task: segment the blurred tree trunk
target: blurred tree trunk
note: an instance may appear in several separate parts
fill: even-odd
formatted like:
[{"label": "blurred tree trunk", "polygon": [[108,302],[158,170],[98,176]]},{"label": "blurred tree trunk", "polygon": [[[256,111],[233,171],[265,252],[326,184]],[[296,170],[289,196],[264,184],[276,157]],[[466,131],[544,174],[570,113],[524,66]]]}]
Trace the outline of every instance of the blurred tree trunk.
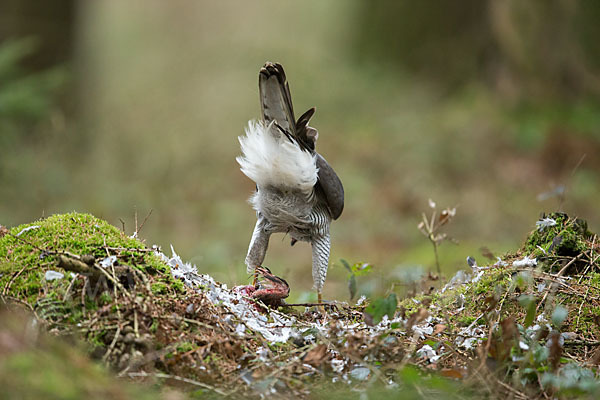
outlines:
[{"label": "blurred tree trunk", "polygon": [[361,59],[373,59],[380,63],[399,66],[412,73],[421,75],[450,89],[474,81],[486,82],[506,96],[520,98],[568,98],[581,95],[600,96],[600,52],[597,47],[600,36],[600,1],[590,0],[467,0],[463,1],[425,0],[417,1],[400,0],[396,1],[365,2],[360,9],[357,32],[358,52]]},{"label": "blurred tree trunk", "polygon": [[[537,97],[547,96],[560,97],[589,93],[600,94],[600,82],[593,72],[586,49],[581,45],[582,38],[579,34],[585,27],[579,22],[583,13],[588,12],[591,5],[570,0],[556,0],[552,1],[542,0],[523,1],[517,0],[488,0],[490,5],[489,10],[490,27],[511,79],[526,92],[530,93]],[[592,22],[596,26],[599,20]],[[595,6],[596,15],[599,7]]]},{"label": "blurred tree trunk", "polygon": [[23,60],[21,67],[33,72],[43,70],[56,65],[70,61],[74,50],[75,36],[76,4],[75,0],[1,0],[0,5],[0,43],[6,40],[27,37],[33,37],[37,42],[36,50]]}]

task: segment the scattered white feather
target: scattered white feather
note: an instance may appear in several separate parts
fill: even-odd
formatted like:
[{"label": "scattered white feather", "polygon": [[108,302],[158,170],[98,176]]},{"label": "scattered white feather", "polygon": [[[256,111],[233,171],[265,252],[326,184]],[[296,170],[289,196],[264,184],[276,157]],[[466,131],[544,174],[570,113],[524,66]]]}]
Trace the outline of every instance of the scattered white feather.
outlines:
[{"label": "scattered white feather", "polygon": [[538,293],[542,293],[545,292],[546,288],[546,284],[544,283],[539,283],[537,286]]},{"label": "scattered white feather", "polygon": [[485,271],[483,270],[481,270],[475,275],[471,281],[471,283],[475,283],[479,281],[482,277],[483,276]]},{"label": "scattered white feather", "polygon": [[261,346],[261,347],[256,350],[256,354],[260,357],[258,357],[260,361],[265,362],[269,361],[269,357],[268,359],[269,354],[269,350]]},{"label": "scattered white feather", "polygon": [[[256,310],[252,302],[244,301],[243,295],[214,280],[211,276],[199,273],[196,266],[182,261],[171,246],[172,256],[168,257],[157,249],[155,253],[171,267],[171,272],[174,277],[180,279],[188,286],[200,291],[214,304],[228,309],[230,313],[225,322],[233,326],[238,337],[247,337],[250,332],[261,335],[268,342],[286,342],[291,339],[301,338],[306,342],[315,343],[318,337],[364,335],[376,337],[396,326],[394,330],[397,334],[405,336],[410,340],[420,340],[433,334],[436,325],[445,321],[429,316],[419,324],[412,326],[411,332],[406,332],[401,328],[407,326],[407,319],[400,316],[391,319],[384,317],[380,323],[374,326],[367,326],[364,321],[340,324],[336,324],[334,331],[330,322],[317,320],[308,324],[299,322],[293,317],[270,309],[266,315]],[[342,372],[353,363],[334,349],[330,349],[332,370],[342,374],[340,378],[344,381],[368,379],[372,371],[358,364],[348,373]],[[487,337],[488,327],[476,324],[483,315],[479,315],[470,326],[460,329],[455,340],[456,345],[464,349],[473,349]],[[423,346],[421,352],[431,362],[436,362],[440,356],[434,349]],[[393,334],[386,340],[398,340]],[[265,354],[258,354],[260,358]],[[441,347],[438,352],[442,352]]]},{"label": "scattered white feather", "polygon": [[367,379],[371,372],[369,368],[363,367],[357,367],[350,371],[350,375],[355,379],[361,381],[363,381]]},{"label": "scattered white feather", "polygon": [[332,369],[335,373],[340,374],[343,372],[346,362],[344,359],[340,359],[334,358],[330,361]]},{"label": "scattered white feather", "polygon": [[441,292],[444,293],[446,290],[453,289],[466,283],[470,282],[471,278],[472,280],[472,275],[463,270],[458,270],[455,274],[446,285],[442,288]]},{"label": "scattered white feather", "polygon": [[421,339],[424,339],[426,335],[427,336],[431,335],[433,332],[434,328],[433,324],[429,323],[425,323],[425,324],[418,325],[414,325],[412,328],[413,331],[418,334]]},{"label": "scattered white feather", "polygon": [[465,328],[460,329],[456,338],[455,341],[456,344],[465,349],[472,349],[486,337],[487,337],[487,327],[484,325],[475,325],[475,324],[479,318],[477,318],[472,324]]},{"label": "scattered white feather", "polygon": [[542,232],[545,228],[555,226],[557,223],[557,221],[551,218],[544,218],[536,222],[536,226],[539,232]]},{"label": "scattered white feather", "polygon": [[64,275],[63,273],[51,270],[47,270],[49,271],[46,271],[45,276],[46,281],[50,281],[54,280],[61,279],[65,276]]},{"label": "scattered white feather", "polygon": [[426,344],[416,351],[417,356],[421,358],[427,359],[429,362],[434,363],[438,361],[441,356],[442,355],[437,355],[436,351],[430,346],[430,345]]},{"label": "scattered white feather", "polygon": [[508,265],[507,262],[503,261],[500,257],[497,257],[497,262],[493,265],[496,266],[504,267]]},{"label": "scattered white feather", "polygon": [[459,287],[468,283],[475,283],[479,281],[484,274],[485,270],[476,266],[472,267],[473,273],[474,274],[470,274],[460,269],[442,289],[441,291],[443,294],[446,290],[453,289]]},{"label": "scattered white feather", "polygon": [[536,266],[537,262],[536,258],[531,259],[527,256],[526,256],[522,259],[513,261],[513,266],[518,267],[529,267]]},{"label": "scattered white feather", "polygon": [[542,246],[537,245],[536,248],[540,250],[540,252],[541,250],[543,254],[547,254],[546,250],[541,247]]},{"label": "scattered white feather", "polygon": [[32,230],[40,228],[41,227],[37,225],[33,225],[28,227],[27,227],[21,230],[16,236],[20,236],[24,233],[29,231]]},{"label": "scattered white feather", "polygon": [[108,268],[114,265],[117,260],[117,257],[113,255],[103,259],[100,263],[100,266],[104,268]]},{"label": "scattered white feather", "polygon": [[316,166],[316,157],[308,152],[301,149],[297,142],[291,141],[272,123],[266,127],[265,122],[250,120],[245,131],[246,135],[238,137],[243,155],[236,158],[241,167],[241,171],[260,187],[265,187],[269,186],[299,190],[306,193],[311,193],[318,177],[318,170]]}]

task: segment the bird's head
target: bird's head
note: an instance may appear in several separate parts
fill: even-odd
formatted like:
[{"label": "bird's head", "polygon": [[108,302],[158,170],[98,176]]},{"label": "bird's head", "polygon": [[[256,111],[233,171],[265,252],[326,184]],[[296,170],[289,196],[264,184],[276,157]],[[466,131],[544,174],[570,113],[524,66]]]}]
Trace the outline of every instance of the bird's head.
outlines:
[{"label": "bird's head", "polygon": [[[290,289],[288,283],[283,279],[272,274],[268,267],[260,266],[256,268],[259,278],[255,286],[256,291],[254,295],[256,297],[261,297],[273,299],[282,299],[288,297]],[[259,295],[255,294],[259,292]]]}]

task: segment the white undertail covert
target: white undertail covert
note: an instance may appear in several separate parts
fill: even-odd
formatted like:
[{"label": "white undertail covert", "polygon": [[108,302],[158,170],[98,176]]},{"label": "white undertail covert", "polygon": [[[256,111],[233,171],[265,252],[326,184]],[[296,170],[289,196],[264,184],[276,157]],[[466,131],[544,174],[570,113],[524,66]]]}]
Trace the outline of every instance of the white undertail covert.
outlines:
[{"label": "white undertail covert", "polygon": [[267,125],[262,121],[250,120],[245,130],[246,135],[238,137],[243,155],[236,158],[243,173],[260,187],[274,187],[298,190],[308,195],[312,193],[318,178],[318,169],[316,165],[316,156],[302,149],[296,141],[287,137],[272,123]]}]

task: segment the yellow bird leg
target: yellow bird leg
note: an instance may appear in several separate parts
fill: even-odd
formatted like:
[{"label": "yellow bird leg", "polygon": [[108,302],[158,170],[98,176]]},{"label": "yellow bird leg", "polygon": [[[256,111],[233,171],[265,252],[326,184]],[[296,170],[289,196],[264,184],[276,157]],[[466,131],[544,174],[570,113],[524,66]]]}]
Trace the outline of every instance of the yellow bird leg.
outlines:
[{"label": "yellow bird leg", "polygon": [[323,302],[322,295],[319,291],[317,294],[317,301],[319,305],[317,307],[318,312],[323,316],[326,314],[325,308],[322,304]]}]

